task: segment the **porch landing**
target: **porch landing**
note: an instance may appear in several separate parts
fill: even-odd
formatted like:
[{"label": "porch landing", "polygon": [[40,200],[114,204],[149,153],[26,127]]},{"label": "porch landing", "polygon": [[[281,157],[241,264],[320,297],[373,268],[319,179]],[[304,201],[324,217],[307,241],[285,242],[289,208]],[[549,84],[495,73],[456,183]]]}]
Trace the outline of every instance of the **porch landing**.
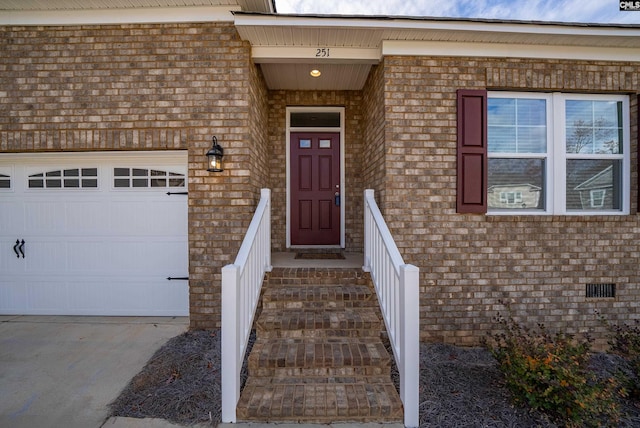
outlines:
[{"label": "porch landing", "polygon": [[[312,250],[301,249],[299,250],[293,250],[289,252],[276,252],[272,253],[272,266],[279,268],[362,268],[364,260],[363,253],[341,252],[345,259],[295,259],[297,252],[318,251]],[[330,248],[329,252],[334,251]]]}]

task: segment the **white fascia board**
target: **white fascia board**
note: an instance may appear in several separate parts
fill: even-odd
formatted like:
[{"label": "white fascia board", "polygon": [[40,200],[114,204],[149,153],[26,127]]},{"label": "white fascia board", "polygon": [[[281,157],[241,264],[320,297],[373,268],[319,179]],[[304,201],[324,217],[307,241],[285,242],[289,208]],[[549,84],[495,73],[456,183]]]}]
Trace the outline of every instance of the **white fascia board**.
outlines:
[{"label": "white fascia board", "polygon": [[240,6],[207,6],[203,7],[140,8],[85,10],[26,11],[0,11],[0,25],[88,25],[111,24],[150,23],[197,22],[233,22],[233,16],[231,12],[240,10]]},{"label": "white fascia board", "polygon": [[510,44],[480,43],[445,42],[419,41],[383,41],[382,56],[438,56],[475,57],[520,58],[551,59],[623,61],[640,62],[640,50],[628,48],[570,46]]},{"label": "white fascia board", "polygon": [[252,46],[252,58],[255,63],[317,63],[340,64],[345,63],[378,64],[381,58],[381,48],[359,48],[337,47],[294,47],[272,46]]},{"label": "white fascia board", "polygon": [[371,30],[431,30],[496,33],[550,35],[617,37],[640,37],[640,26],[592,25],[576,23],[547,23],[500,21],[493,22],[483,21],[398,18],[389,17],[381,18],[324,16],[326,17],[285,15],[238,15],[235,16],[236,26],[245,26],[327,28],[359,28]]}]

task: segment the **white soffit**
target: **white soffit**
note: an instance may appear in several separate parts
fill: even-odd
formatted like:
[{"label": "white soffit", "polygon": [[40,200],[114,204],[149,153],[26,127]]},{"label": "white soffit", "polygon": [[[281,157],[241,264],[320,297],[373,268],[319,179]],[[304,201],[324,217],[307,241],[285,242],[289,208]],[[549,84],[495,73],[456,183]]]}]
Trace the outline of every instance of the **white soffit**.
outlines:
[{"label": "white soffit", "polygon": [[[321,65],[308,63],[293,64],[287,63],[264,63],[260,65],[268,88],[276,90],[359,90],[363,88],[371,68],[371,64],[325,64]],[[320,77],[315,78],[310,76],[310,71],[316,68],[321,71]]]}]

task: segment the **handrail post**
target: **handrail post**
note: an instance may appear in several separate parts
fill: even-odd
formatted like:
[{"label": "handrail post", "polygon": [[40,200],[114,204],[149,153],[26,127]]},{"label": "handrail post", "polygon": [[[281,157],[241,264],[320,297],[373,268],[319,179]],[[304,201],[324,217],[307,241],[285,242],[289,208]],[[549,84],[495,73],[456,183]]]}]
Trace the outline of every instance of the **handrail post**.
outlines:
[{"label": "handrail post", "polygon": [[374,189],[366,189],[364,192],[364,262],[363,271],[370,272],[371,268],[371,240],[370,236],[371,220],[369,200],[374,198]]},{"label": "handrail post", "polygon": [[401,398],[405,407],[404,423],[406,427],[419,427],[419,421],[419,334],[419,269],[412,265],[402,265],[400,279],[400,301],[402,306],[401,317],[400,339],[402,346],[402,372],[400,377],[401,381]]},{"label": "handrail post", "polygon": [[239,338],[238,323],[238,310],[239,298],[238,294],[239,270],[238,266],[231,264],[222,268],[222,317],[221,344],[223,350],[221,358],[222,421],[228,423],[236,423],[236,408],[240,394],[240,369],[238,361]]},{"label": "handrail post", "polygon": [[267,207],[265,213],[265,224],[268,225],[265,232],[265,237],[267,250],[265,260],[265,269],[268,273],[272,271],[271,255],[271,197],[271,189],[267,188],[263,188],[261,191],[261,199],[264,198],[267,200]]}]

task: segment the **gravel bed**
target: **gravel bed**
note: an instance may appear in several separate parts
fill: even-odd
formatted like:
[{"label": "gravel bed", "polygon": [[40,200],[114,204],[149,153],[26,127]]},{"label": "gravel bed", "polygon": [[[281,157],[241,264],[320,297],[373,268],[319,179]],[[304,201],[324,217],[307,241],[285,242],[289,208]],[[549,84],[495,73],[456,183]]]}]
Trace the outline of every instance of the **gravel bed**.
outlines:
[{"label": "gravel bed", "polygon": [[[556,426],[542,415],[513,405],[495,361],[489,352],[483,348],[464,348],[442,344],[420,344],[420,427],[517,427],[521,428],[534,427],[548,428]],[[208,422],[215,425],[221,421],[220,396],[220,331],[192,331],[173,338],[157,351],[140,373],[135,376],[111,406],[111,416],[162,418],[178,424],[189,425]],[[606,354],[594,354],[590,365],[599,373],[606,377],[624,363],[620,358]],[[620,427],[640,427],[640,408],[626,401],[623,410],[627,413]],[[397,381],[395,369],[391,376]]]}]

